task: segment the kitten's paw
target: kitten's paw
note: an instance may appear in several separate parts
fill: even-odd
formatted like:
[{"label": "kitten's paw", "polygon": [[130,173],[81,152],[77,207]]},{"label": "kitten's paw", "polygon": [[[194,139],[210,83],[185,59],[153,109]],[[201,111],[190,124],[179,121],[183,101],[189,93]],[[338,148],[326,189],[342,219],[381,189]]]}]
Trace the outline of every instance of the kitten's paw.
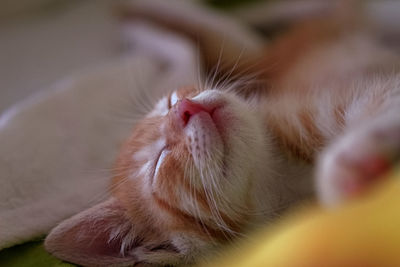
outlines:
[{"label": "kitten's paw", "polygon": [[383,178],[385,173],[392,168],[395,163],[399,162],[400,154],[400,123],[377,123],[366,128],[351,132],[340,139],[324,152],[317,168],[317,184],[319,197],[323,204],[330,206],[336,204],[365,192]]}]

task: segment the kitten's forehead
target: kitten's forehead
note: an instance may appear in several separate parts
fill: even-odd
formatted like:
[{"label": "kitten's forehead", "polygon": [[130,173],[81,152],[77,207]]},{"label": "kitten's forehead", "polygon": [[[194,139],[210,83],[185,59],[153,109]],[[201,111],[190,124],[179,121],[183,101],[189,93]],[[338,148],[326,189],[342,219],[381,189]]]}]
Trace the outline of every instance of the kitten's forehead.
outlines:
[{"label": "kitten's forehead", "polygon": [[193,86],[186,86],[188,87],[183,87],[175,91],[176,94],[179,99],[186,98],[184,97],[189,98],[193,97],[199,93],[199,91]]}]

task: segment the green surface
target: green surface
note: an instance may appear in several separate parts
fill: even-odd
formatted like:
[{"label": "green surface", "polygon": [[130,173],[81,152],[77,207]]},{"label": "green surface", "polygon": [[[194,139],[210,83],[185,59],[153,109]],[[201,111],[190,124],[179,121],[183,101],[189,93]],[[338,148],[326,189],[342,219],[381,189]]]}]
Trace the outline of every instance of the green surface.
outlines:
[{"label": "green surface", "polygon": [[44,250],[43,241],[36,241],[34,242],[30,242],[0,251],[0,266],[13,267],[72,267],[76,265],[74,265],[63,262],[52,256]]},{"label": "green surface", "polygon": [[267,1],[265,0],[206,0],[206,3],[217,8],[229,8],[238,7],[238,6],[255,2]]}]

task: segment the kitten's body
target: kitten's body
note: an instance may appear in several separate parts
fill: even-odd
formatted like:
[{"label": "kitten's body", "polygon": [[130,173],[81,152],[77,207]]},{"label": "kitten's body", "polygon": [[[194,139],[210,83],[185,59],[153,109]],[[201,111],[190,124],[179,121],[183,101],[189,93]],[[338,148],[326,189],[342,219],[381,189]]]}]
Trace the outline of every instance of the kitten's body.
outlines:
[{"label": "kitten's body", "polygon": [[[342,31],[319,24],[305,26],[289,34],[269,50],[264,60],[261,77],[266,80],[265,91],[257,98],[243,99],[234,92],[192,87],[180,89],[161,99],[152,111],[139,123],[123,148],[116,164],[117,172],[113,180],[112,197],[107,201],[64,222],[52,231],[46,241],[47,248],[58,257],[88,266],[125,266],[139,263],[160,264],[188,264],[212,251],[215,247],[242,236],[257,223],[266,223],[291,204],[309,195],[312,191],[310,170],[315,164],[316,156],[323,151],[325,155],[318,166],[319,173],[318,180],[322,199],[329,204],[337,202],[353,192],[354,185],[364,187],[363,175],[374,178],[387,169],[380,166],[369,173],[364,172],[362,159],[372,156],[372,160],[379,163],[383,156],[379,148],[392,144],[396,158],[398,153],[400,129],[400,97],[399,72],[397,55],[387,50],[368,36],[354,31]],[[386,138],[375,140],[376,131],[382,133]],[[348,159],[343,165],[343,152]],[[354,138],[360,132],[360,137]]]},{"label": "kitten's body", "polygon": [[[380,112],[376,110],[384,101],[393,101],[392,96],[398,94],[398,85],[400,66],[399,58],[397,54],[387,49],[368,34],[360,31],[338,29],[338,25],[327,27],[321,27],[316,21],[312,26],[308,24],[297,30],[289,38],[278,42],[272,49],[277,52],[268,56],[267,64],[264,63],[265,75],[269,82],[269,89],[263,105],[264,111],[267,117],[266,122],[273,130],[287,150],[309,162],[314,160],[315,154],[343,132],[348,127],[362,122],[362,119],[371,119],[370,115]],[[289,131],[286,127],[293,127]]]},{"label": "kitten's body", "polygon": [[[390,50],[370,33],[356,29],[347,29],[335,22],[330,21],[311,24],[307,24],[293,32],[289,38],[277,43],[268,59],[279,59],[275,67],[269,60],[270,68],[265,65],[265,76],[269,81],[270,86],[263,107],[267,126],[278,138],[280,146],[291,155],[313,164],[323,151],[323,157],[319,159],[317,180],[320,197],[327,204],[333,204],[342,198],[343,185],[331,184],[338,182],[337,176],[349,177],[366,176],[357,178],[357,184],[384,171],[397,157],[399,146],[399,140],[384,140],[388,137],[381,132],[389,131],[391,136],[397,139],[400,116],[400,57],[396,51]],[[374,158],[369,160],[382,160],[376,170],[369,170],[367,165],[372,163],[362,159],[368,153]],[[373,137],[380,133],[381,137]],[[302,49],[301,53],[296,49]],[[364,172],[359,168],[365,168]],[[354,142],[355,137],[358,141]]]}]

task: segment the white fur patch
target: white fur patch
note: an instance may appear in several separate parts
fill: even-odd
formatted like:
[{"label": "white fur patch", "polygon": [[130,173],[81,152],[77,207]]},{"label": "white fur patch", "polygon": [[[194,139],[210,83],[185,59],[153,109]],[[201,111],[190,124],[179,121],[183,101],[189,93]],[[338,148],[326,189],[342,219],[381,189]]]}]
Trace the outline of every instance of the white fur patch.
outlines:
[{"label": "white fur patch", "polygon": [[139,170],[137,174],[133,176],[133,179],[137,175],[141,177],[143,176],[147,176],[149,173],[149,171],[152,165],[150,161],[149,161],[142,165],[142,166]]},{"label": "white fur patch", "polygon": [[173,106],[177,103],[179,99],[175,91],[174,94],[173,92],[170,99],[170,103],[172,107]]},{"label": "white fur patch", "polygon": [[166,116],[167,115],[169,110],[168,105],[168,101],[167,97],[164,97],[158,101],[153,110],[149,115],[149,117],[164,116]]},{"label": "white fur patch", "polygon": [[145,161],[152,159],[157,156],[157,155],[165,145],[166,142],[164,138],[160,138],[154,142],[144,147],[133,155],[133,159],[138,162]]}]

